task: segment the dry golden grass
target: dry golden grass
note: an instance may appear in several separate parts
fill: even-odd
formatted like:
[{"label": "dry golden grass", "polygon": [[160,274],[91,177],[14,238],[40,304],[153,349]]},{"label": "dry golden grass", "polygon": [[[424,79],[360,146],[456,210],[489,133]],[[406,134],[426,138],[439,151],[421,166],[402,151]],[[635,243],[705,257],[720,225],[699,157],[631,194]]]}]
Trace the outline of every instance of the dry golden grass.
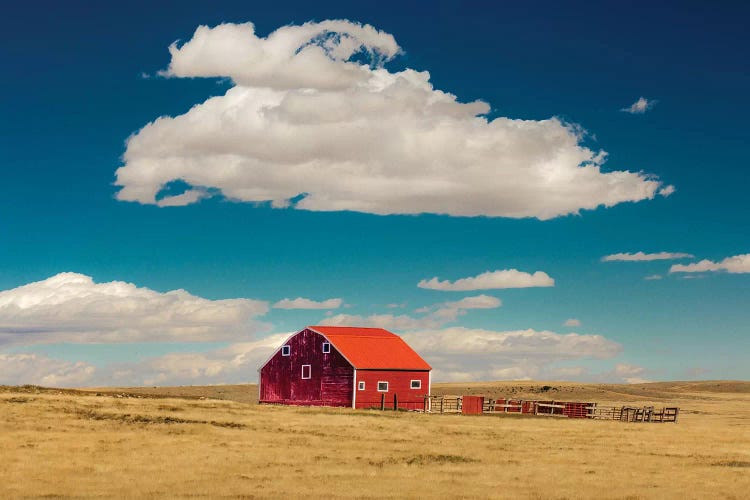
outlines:
[{"label": "dry golden grass", "polygon": [[278,407],[253,405],[256,386],[220,386],[200,388],[154,388],[82,391],[42,390],[30,387],[0,389],[0,498],[35,497],[302,497],[412,498],[429,497],[500,498],[747,498],[750,487],[750,383],[732,382],[670,383],[631,386],[517,382],[511,383],[435,385],[434,393],[503,395],[529,399],[590,400],[605,404],[627,403],[681,406],[682,410],[678,424],[650,424],[537,417],[434,415],[399,412],[354,411],[347,409]]}]

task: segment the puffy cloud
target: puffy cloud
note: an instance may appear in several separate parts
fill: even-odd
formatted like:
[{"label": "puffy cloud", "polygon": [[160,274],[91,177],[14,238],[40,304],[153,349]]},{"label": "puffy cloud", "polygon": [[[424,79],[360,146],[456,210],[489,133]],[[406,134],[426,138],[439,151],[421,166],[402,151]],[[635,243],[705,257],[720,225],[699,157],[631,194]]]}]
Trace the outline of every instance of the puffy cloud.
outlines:
[{"label": "puffy cloud", "polygon": [[138,385],[188,385],[257,382],[257,368],[284,342],[290,333],[273,334],[260,340],[232,344],[225,348],[202,352],[173,353],[148,359],[136,364],[123,365],[114,370],[110,379],[114,385],[123,385],[124,381],[133,381]]},{"label": "puffy cloud", "polygon": [[649,275],[645,277],[644,276],[644,280],[661,280],[662,278],[662,276],[658,274],[653,274],[655,275]]},{"label": "puffy cloud", "polygon": [[494,309],[502,306],[502,301],[498,298],[482,294],[482,295],[467,297],[457,301],[447,302],[423,309],[424,313],[433,310],[429,317],[444,322],[450,322],[465,314],[467,310],[478,309]]},{"label": "puffy cloud", "polygon": [[376,327],[399,331],[430,328],[437,328],[447,323],[454,321],[460,316],[465,315],[467,310],[476,309],[493,309],[502,306],[501,300],[495,297],[483,295],[462,298],[461,300],[442,303],[418,309],[414,312],[427,314],[416,318],[408,315],[376,314],[368,316],[341,314],[325,318],[320,324],[333,325],[353,325],[367,327]]},{"label": "puffy cloud", "polygon": [[631,105],[623,108],[620,111],[626,112],[632,114],[643,114],[647,111],[654,107],[658,101],[656,100],[651,100],[641,97]]},{"label": "puffy cloud", "polygon": [[563,325],[567,327],[580,327],[582,323],[581,322],[580,320],[574,318],[570,318],[565,321]]},{"label": "puffy cloud", "polygon": [[745,273],[750,273],[750,254],[745,254],[725,258],[720,263],[705,259],[695,263],[685,265],[679,264],[672,265],[669,272],[674,273],[678,272],[685,273],[693,273],[723,271],[734,274]]},{"label": "puffy cloud", "polygon": [[488,289],[495,289],[541,287],[549,287],[554,286],[554,280],[544,272],[538,271],[531,274],[513,269],[508,269],[504,270],[487,271],[476,276],[459,279],[453,282],[446,280],[441,282],[436,276],[428,280],[421,280],[417,286],[421,288],[445,291],[464,291]]},{"label": "puffy cloud", "polygon": [[573,372],[565,374],[554,363],[591,358],[606,359],[617,355],[622,347],[617,343],[599,335],[561,334],[549,331],[539,331],[531,329],[514,331],[499,331],[452,327],[443,329],[422,330],[405,333],[402,337],[435,368],[434,380],[447,381],[517,379],[527,379],[543,377],[572,376]]},{"label": "puffy cloud", "polygon": [[0,354],[0,384],[14,385],[27,384],[60,387],[103,386],[178,385],[257,382],[257,369],[290,334],[281,332],[256,341],[235,343],[223,348],[206,351],[169,353],[135,362],[117,363],[98,368],[83,362],[68,362],[33,353],[19,354]]},{"label": "puffy cloud", "polygon": [[322,301],[316,301],[305,298],[299,297],[295,299],[291,299],[285,298],[273,304],[273,308],[284,309],[337,309],[343,304],[343,300],[340,298],[333,298]]},{"label": "puffy cloud", "polygon": [[583,335],[575,333],[561,334],[549,331],[539,331],[531,329],[510,331],[498,331],[479,329],[470,329],[462,327],[453,327],[435,331],[421,331],[405,334],[404,339],[419,352],[482,355],[507,354],[540,357],[550,356],[573,359],[584,356],[605,359],[613,356],[621,350],[620,345],[599,335]]},{"label": "puffy cloud", "polygon": [[671,185],[667,185],[659,190],[658,194],[664,197],[667,197],[674,193],[676,190],[675,186]]},{"label": "puffy cloud", "polygon": [[688,258],[694,257],[694,255],[687,253],[664,252],[652,253],[645,253],[641,251],[634,253],[618,253],[602,257],[602,262],[619,261],[647,261],[664,260]]},{"label": "puffy cloud", "polygon": [[335,90],[345,90],[357,85],[367,83],[372,74],[368,66],[347,60],[364,49],[372,59],[390,60],[400,49],[393,36],[368,25],[362,25],[343,20],[327,20],[319,23],[308,22],[300,26],[286,26],[277,30],[265,38],[257,37],[253,23],[235,24],[227,23],[215,27],[199,26],[190,41],[179,47],[174,42],[169,48],[171,59],[170,65],[163,75],[174,77],[228,77],[241,86],[288,90],[304,88]]},{"label": "puffy cloud", "polygon": [[268,312],[267,302],[245,299],[210,300],[192,295],[184,290],[176,290],[163,293],[124,282],[95,283],[91,277],[75,273],[61,273],[48,279],[0,292],[0,344],[19,343],[25,344],[59,342],[143,342],[236,340],[262,330],[266,327],[253,319]]},{"label": "puffy cloud", "polygon": [[[171,60],[163,75],[174,77],[229,77],[235,84],[224,95],[210,98],[177,117],[160,117],[128,138],[123,165],[116,171],[117,199],[164,206],[186,205],[219,192],[231,201],[270,202],[271,206],[320,211],[349,210],[377,214],[433,213],[466,216],[534,217],[547,219],[588,209],[647,199],[670,192],[653,175],[628,171],[602,171],[607,153],[583,147],[584,130],[554,118],[544,120],[486,119],[490,106],[482,100],[463,104],[455,95],[433,88],[429,73],[408,69],[392,73],[382,66],[401,50],[390,33],[347,21],[326,21],[281,27],[266,37],[257,36],[251,23],[199,27],[187,43],[170,46]],[[177,180],[190,186],[183,193],[166,194]]]},{"label": "puffy cloud", "polygon": [[74,363],[51,358],[41,355],[29,353],[21,354],[0,354],[0,384],[11,385],[33,384],[37,385],[61,387],[70,386],[80,386],[90,383],[96,371],[95,367],[89,364],[81,362]]},{"label": "puffy cloud", "polygon": [[341,314],[337,314],[325,318],[319,322],[322,325],[371,327],[400,331],[427,328],[438,328],[450,320],[432,315],[421,317],[415,317],[407,315],[380,314],[376,314],[365,316],[361,315]]}]

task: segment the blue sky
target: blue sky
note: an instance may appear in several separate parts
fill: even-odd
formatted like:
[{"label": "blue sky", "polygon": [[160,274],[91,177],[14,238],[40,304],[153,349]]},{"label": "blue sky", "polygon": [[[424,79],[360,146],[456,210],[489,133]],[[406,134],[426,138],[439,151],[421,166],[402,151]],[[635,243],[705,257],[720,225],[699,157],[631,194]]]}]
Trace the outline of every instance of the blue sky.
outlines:
[{"label": "blue sky", "polygon": [[[533,378],[618,381],[748,378],[750,275],[749,205],[746,197],[748,153],[745,118],[750,111],[746,5],[677,2],[612,4],[536,2],[522,6],[466,2],[421,4],[282,3],[254,7],[242,2],[133,3],[123,6],[78,4],[8,7],[0,51],[5,77],[0,82],[0,382],[63,385],[187,383],[253,381],[256,366],[287,332],[324,321],[380,325],[401,333],[436,367],[436,379]],[[406,98],[387,94],[382,115],[360,110],[358,136],[335,119],[338,110],[364,102],[337,72],[368,61],[366,57],[295,67],[273,62],[272,46],[248,65],[238,55],[249,39],[233,33],[218,53],[187,53],[197,27],[252,22],[258,41],[281,27],[340,18],[375,27],[380,55],[391,50],[389,34],[400,49],[383,66],[390,76],[406,70],[428,71],[431,89],[451,93],[444,111],[427,112],[417,83],[409,82]],[[309,96],[310,87],[330,100],[287,112],[283,142],[272,121],[245,130],[249,111],[266,97],[243,96],[238,111],[217,132],[206,125],[227,118],[229,108],[204,114],[188,127],[169,119],[149,127],[159,117],[189,116],[210,97],[235,96],[244,89],[272,88],[274,96]],[[418,288],[421,279],[457,280],[503,270],[547,274],[555,285],[519,288],[511,283],[455,291]],[[583,180],[564,154],[606,151],[600,173]],[[252,189],[305,194],[281,209],[253,201]],[[293,310],[273,307],[279,300],[301,298],[320,302],[338,298],[338,307]],[[655,260],[601,261],[607,255],[641,252],[693,255]],[[161,207],[152,203],[196,188],[197,203]],[[526,175],[544,153],[558,170],[546,177]],[[440,123],[452,132],[442,142],[424,134]],[[642,97],[653,103],[643,114],[623,111]],[[465,112],[456,103],[487,102],[487,109]],[[505,127],[506,120],[527,120],[528,132]],[[338,75],[319,89],[309,82],[332,73]],[[603,173],[630,172],[621,186]],[[627,201],[586,209],[622,194]],[[226,71],[218,77],[185,77],[210,74],[216,64]],[[150,203],[136,188],[159,191]],[[439,150],[455,138],[468,147]],[[227,153],[239,163],[225,171]],[[178,39],[179,52],[170,56],[169,45]],[[358,70],[370,78],[378,65]],[[385,164],[377,179],[366,174]],[[202,179],[161,184],[155,180]],[[418,110],[407,116],[404,102]]]}]

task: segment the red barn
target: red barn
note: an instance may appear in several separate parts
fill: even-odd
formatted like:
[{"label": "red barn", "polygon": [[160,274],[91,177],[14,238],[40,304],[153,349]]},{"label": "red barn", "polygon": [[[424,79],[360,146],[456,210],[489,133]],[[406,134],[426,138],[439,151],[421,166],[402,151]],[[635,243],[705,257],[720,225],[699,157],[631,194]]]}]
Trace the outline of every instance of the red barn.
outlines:
[{"label": "red barn", "polygon": [[329,406],[349,406],[353,408],[379,407],[384,394],[386,407],[393,408],[394,394],[397,398],[399,408],[410,409],[423,409],[425,395],[430,394],[430,366],[398,336],[384,329],[370,328],[325,326],[310,326],[292,335],[286,341],[259,370],[259,402],[264,403]]}]

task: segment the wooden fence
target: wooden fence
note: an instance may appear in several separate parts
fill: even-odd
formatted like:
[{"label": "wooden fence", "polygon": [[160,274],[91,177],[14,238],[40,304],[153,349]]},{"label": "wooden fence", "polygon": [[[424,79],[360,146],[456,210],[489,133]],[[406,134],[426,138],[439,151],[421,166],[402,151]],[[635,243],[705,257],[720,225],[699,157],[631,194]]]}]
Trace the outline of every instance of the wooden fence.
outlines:
[{"label": "wooden fence", "polygon": [[598,406],[597,403],[583,402],[525,400],[515,399],[493,399],[480,396],[447,396],[425,396],[424,401],[424,410],[428,413],[497,414],[501,413],[512,414],[521,414],[552,417],[599,419],[633,422],[671,422],[676,423],[679,413],[679,408],[673,407],[665,407],[657,410],[654,406],[632,407]]}]

